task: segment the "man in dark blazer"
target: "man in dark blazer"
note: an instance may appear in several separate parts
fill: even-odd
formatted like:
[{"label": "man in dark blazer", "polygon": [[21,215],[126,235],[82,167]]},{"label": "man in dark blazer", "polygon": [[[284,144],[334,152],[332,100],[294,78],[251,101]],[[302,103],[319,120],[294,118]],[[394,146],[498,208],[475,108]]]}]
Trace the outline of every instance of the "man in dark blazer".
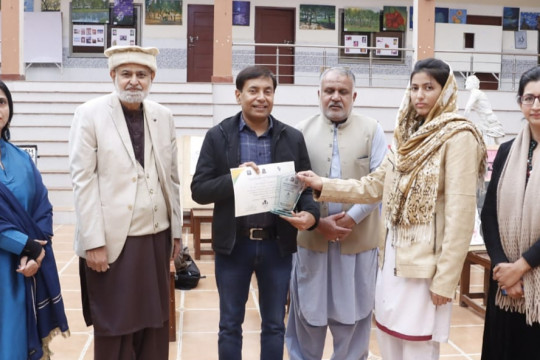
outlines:
[{"label": "man in dark blazer", "polygon": [[283,358],[285,308],[292,264],[292,253],[296,251],[296,241],[297,229],[305,230],[316,228],[319,216],[319,205],[313,201],[311,190],[305,190],[300,197],[296,210],[291,217],[273,215],[269,212],[239,217],[235,217],[234,191],[230,168],[248,166],[259,172],[258,165],[294,161],[296,172],[310,168],[309,158],[302,134],[297,130],[280,122],[271,115],[276,87],[276,77],[265,67],[254,66],[243,69],[237,76],[235,94],[242,111],[218,124],[208,131],[204,140],[191,186],[193,200],[201,204],[215,203],[212,230],[212,246],[215,252],[215,272],[220,301],[220,314],[218,350],[220,360],[241,360],[242,340],[242,327],[252,274],[256,274],[260,310],[262,319],[261,332],[261,359],[274,360]]}]

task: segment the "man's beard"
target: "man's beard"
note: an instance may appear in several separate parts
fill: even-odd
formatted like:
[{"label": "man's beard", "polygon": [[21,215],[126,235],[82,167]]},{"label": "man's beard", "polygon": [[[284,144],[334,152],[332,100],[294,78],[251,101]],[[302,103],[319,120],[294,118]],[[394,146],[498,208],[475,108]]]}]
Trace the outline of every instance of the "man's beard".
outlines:
[{"label": "man's beard", "polygon": [[144,91],[139,87],[128,87],[128,89],[122,89],[115,83],[116,91],[121,102],[131,104],[141,104],[148,95],[151,83],[146,91]]},{"label": "man's beard", "polygon": [[145,98],[146,98],[148,94],[149,93],[141,90],[135,91],[119,90],[117,89],[118,96],[121,102],[126,103],[132,104],[137,103],[142,103]]}]

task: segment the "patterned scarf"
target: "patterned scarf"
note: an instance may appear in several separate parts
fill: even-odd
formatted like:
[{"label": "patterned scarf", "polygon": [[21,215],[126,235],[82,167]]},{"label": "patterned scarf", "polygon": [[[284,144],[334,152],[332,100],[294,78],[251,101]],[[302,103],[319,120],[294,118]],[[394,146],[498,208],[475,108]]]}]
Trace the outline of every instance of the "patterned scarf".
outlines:
[{"label": "patterned scarf", "polygon": [[486,167],[486,150],[482,135],[475,125],[457,113],[457,86],[452,70],[447,81],[437,101],[425,119],[423,124],[419,127],[419,120],[413,105],[410,100],[410,84],[407,89],[398,112],[396,129],[394,133],[394,145],[396,156],[396,168],[397,172],[393,186],[393,190],[387,198],[386,207],[386,218],[387,226],[392,229],[394,235],[392,244],[396,246],[407,246],[415,242],[431,242],[432,227],[439,182],[439,174],[441,159],[441,150],[444,143],[459,132],[464,131],[470,131],[478,141],[478,154],[481,161],[479,165],[479,180],[483,177]]},{"label": "patterned scarf", "polygon": [[[537,218],[540,210],[537,193],[540,186],[540,168],[532,171],[526,186],[527,161],[531,137],[529,126],[525,126],[518,135],[511,148],[505,165],[501,174],[497,192],[497,213],[501,243],[509,261],[514,262],[540,238],[540,223]],[[503,296],[498,287],[496,296],[496,303],[500,308],[525,314],[527,324],[531,325],[535,322],[540,323],[540,268],[536,267],[523,276],[524,297],[520,299],[514,299],[508,296]]]}]

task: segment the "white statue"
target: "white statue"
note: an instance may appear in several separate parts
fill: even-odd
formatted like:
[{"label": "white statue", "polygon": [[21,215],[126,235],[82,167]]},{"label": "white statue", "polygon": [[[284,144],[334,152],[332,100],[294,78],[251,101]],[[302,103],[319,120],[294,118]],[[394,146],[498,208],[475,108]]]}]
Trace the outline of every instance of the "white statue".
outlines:
[{"label": "white statue", "polygon": [[480,120],[477,124],[483,135],[487,145],[493,145],[498,144],[505,134],[502,125],[493,112],[491,105],[485,93],[479,89],[480,80],[475,75],[471,75],[467,77],[465,85],[466,89],[470,91],[470,96],[465,108],[465,116],[469,117],[471,110],[477,113]]}]

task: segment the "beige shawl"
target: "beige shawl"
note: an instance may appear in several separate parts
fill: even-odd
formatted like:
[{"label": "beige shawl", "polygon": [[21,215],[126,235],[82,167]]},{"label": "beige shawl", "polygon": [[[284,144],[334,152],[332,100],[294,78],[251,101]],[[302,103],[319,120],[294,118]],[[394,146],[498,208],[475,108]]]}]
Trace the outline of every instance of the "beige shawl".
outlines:
[{"label": "beige shawl", "polygon": [[[497,213],[501,242],[505,253],[509,261],[514,262],[540,238],[540,223],[538,216],[540,209],[537,193],[540,186],[540,168],[532,170],[526,187],[527,162],[531,136],[529,126],[525,126],[515,139],[500,177],[497,192]],[[540,268],[536,267],[523,276],[524,290],[524,297],[520,299],[513,299],[501,294],[500,287],[497,291],[496,300],[497,306],[506,310],[517,311],[526,315],[526,322],[530,325],[534,322],[540,322]]]},{"label": "beige shawl", "polygon": [[423,124],[418,128],[419,120],[413,105],[410,101],[410,85],[406,91],[398,115],[396,128],[394,134],[394,146],[396,150],[396,161],[397,173],[393,186],[393,190],[387,200],[386,206],[387,210],[386,216],[387,226],[393,229],[393,244],[397,246],[406,246],[416,242],[427,242],[431,241],[433,218],[438,189],[441,158],[441,149],[445,142],[461,131],[470,131],[478,141],[478,149],[481,160],[479,167],[479,179],[483,177],[486,167],[486,149],[481,134],[475,125],[457,113],[457,85],[453,74],[451,71],[448,79],[442,90],[438,100],[425,119]]}]

